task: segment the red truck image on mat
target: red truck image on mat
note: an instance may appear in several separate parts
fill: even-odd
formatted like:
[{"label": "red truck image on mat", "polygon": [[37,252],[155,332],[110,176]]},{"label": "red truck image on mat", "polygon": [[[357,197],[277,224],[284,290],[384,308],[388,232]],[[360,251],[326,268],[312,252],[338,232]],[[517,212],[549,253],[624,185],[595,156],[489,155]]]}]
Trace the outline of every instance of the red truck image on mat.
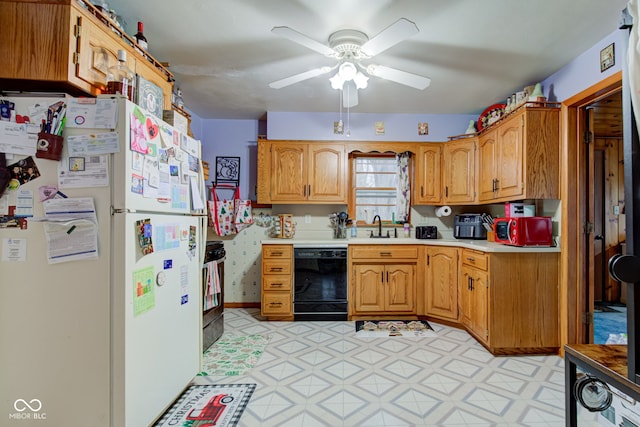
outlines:
[{"label": "red truck image on mat", "polygon": [[200,423],[196,424],[200,427],[212,427],[217,425],[217,422],[230,402],[234,401],[234,397],[226,394],[220,394],[215,396],[214,396],[208,401],[204,407],[200,408],[194,408],[187,414],[186,418],[187,422],[192,421],[207,421],[207,423],[201,424]]}]

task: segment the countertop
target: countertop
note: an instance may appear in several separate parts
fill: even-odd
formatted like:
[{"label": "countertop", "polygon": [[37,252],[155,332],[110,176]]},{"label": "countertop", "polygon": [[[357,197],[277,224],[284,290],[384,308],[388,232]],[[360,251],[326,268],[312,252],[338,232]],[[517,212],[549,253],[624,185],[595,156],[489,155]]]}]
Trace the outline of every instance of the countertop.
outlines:
[{"label": "countertop", "polygon": [[461,247],[485,252],[502,253],[532,253],[536,252],[559,253],[560,247],[518,247],[510,246],[484,240],[444,239],[389,238],[363,238],[331,239],[315,239],[295,238],[291,239],[266,239],[262,240],[262,244],[291,244],[298,247],[348,247],[348,245],[372,245],[376,244],[383,245],[415,245],[438,246]]}]

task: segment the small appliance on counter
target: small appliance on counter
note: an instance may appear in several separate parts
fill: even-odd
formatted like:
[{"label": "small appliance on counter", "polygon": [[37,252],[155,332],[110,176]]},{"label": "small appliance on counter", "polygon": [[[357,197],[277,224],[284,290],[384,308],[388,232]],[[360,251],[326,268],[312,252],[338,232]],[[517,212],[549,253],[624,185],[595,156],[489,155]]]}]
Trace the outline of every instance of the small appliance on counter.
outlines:
[{"label": "small appliance on counter", "polygon": [[416,226],[415,231],[416,229],[416,238],[419,239],[437,239],[437,227],[435,226]]},{"label": "small appliance on counter", "polygon": [[539,246],[548,247],[553,246],[552,226],[551,217],[541,217],[521,217],[499,218],[495,218],[495,242],[513,246]]},{"label": "small appliance on counter", "polygon": [[483,225],[483,221],[482,214],[477,214],[473,213],[471,214],[461,214],[455,215],[454,226],[454,238],[459,239],[487,240],[487,230]]}]

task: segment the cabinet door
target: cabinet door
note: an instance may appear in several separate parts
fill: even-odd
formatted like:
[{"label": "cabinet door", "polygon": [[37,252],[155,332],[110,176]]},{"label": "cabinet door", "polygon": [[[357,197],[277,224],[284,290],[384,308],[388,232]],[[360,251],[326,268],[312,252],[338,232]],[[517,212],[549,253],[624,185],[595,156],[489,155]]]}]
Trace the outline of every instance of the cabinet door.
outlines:
[{"label": "cabinet door", "polygon": [[475,156],[477,139],[473,139],[456,141],[445,144],[443,155],[444,181],[445,190],[444,201],[448,203],[471,203],[475,202],[475,181],[476,177],[475,170],[476,165]]},{"label": "cabinet door", "polygon": [[488,292],[487,288],[488,278],[488,274],[483,271],[473,269],[473,273],[471,283],[471,327],[472,331],[478,338],[488,344],[489,336],[488,311]]},{"label": "cabinet door", "polygon": [[385,268],[383,289],[384,287],[385,311],[415,313],[415,265],[405,264],[399,264],[397,265],[387,265]]},{"label": "cabinet door", "polygon": [[480,202],[490,200],[495,197],[497,175],[496,174],[496,166],[497,148],[496,131],[494,130],[481,136],[479,140],[478,149],[478,169],[479,173],[478,186],[478,198]]},{"label": "cabinet door", "polygon": [[280,202],[285,201],[298,201],[306,199],[307,186],[306,175],[307,166],[306,163],[306,145],[298,144],[288,144],[272,143],[271,148],[271,200]]},{"label": "cabinet door", "polygon": [[[109,34],[106,30],[95,25],[88,17],[77,14],[78,44],[77,55],[76,76],[97,89],[102,90],[106,89],[108,68],[118,63],[117,56],[118,50],[123,48],[122,42]],[[130,70],[135,70],[135,59],[131,55],[127,55],[127,65]]]},{"label": "cabinet door", "polygon": [[344,145],[309,144],[308,149],[308,189],[306,193],[307,197],[310,201],[315,201],[347,203],[347,185],[346,181],[347,173],[347,169],[346,154]]},{"label": "cabinet door", "polygon": [[522,195],[524,190],[523,179],[523,133],[524,129],[523,116],[519,115],[506,122],[499,128],[497,138],[498,144],[497,159],[496,163],[498,180],[497,185],[497,196],[500,198],[517,196]]},{"label": "cabinet door", "polygon": [[460,316],[461,323],[478,339],[488,344],[489,331],[488,328],[488,309],[487,272],[481,271],[463,264],[461,267],[459,290],[460,294],[460,307],[461,311]]},{"label": "cabinet door", "polygon": [[442,172],[441,168],[442,152],[442,144],[425,144],[420,146],[418,157],[416,163],[416,177],[414,201],[415,204],[437,204],[441,202],[442,198]]},{"label": "cabinet door", "polygon": [[427,314],[447,319],[454,320],[458,319],[458,248],[440,248],[434,247],[426,249],[427,257],[426,304]]},{"label": "cabinet door", "polygon": [[383,265],[379,264],[354,264],[354,281],[353,285],[354,311],[357,313],[363,313],[384,312],[385,308],[383,288],[383,282],[385,270]]}]

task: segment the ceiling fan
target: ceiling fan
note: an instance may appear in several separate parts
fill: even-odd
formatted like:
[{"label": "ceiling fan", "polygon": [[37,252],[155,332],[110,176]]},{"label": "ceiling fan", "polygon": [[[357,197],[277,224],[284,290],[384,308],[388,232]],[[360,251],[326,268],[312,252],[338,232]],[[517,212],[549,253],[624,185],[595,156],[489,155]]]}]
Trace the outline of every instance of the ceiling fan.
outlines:
[{"label": "ceiling fan", "polygon": [[336,31],[330,35],[328,39],[329,45],[322,44],[297,31],[285,26],[272,28],[272,33],[290,40],[328,57],[335,58],[338,62],[333,66],[326,66],[314,69],[275,81],[268,85],[272,88],[279,89],[302,81],[329,73],[334,70],[339,70],[330,80],[332,87],[349,93],[348,97],[343,97],[344,107],[352,107],[358,104],[357,90],[366,87],[370,75],[422,90],[429,86],[431,80],[423,76],[382,65],[370,64],[366,65],[361,62],[369,59],[419,32],[414,22],[401,18],[370,39],[364,32],[348,29]]}]

